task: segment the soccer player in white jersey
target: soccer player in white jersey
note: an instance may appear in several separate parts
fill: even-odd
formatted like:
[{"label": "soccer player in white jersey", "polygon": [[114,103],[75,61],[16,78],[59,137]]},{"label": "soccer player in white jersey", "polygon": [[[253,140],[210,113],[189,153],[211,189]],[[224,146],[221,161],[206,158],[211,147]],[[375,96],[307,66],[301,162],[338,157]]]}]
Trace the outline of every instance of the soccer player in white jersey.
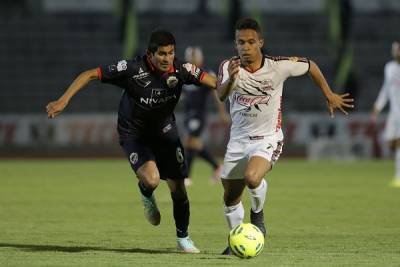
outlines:
[{"label": "soccer player in white jersey", "polygon": [[[266,230],[264,224],[263,208],[266,197],[267,183],[263,178],[270,170],[281,154],[283,143],[281,104],[283,83],[289,77],[302,75],[308,73],[325,95],[331,117],[335,116],[333,110],[338,109],[347,115],[345,108],[352,108],[353,99],[349,98],[349,94],[338,95],[332,92],[318,66],[312,61],[304,58],[294,57],[273,57],[263,55],[262,48],[264,43],[260,27],[254,19],[241,19],[236,23],[235,42],[235,47],[239,55],[221,63],[219,70],[217,90],[221,101],[229,97],[230,105],[230,113],[232,121],[230,137],[225,156],[221,175],[224,192],[224,214],[230,229],[243,222],[244,210],[241,200],[241,196],[244,188],[248,188],[251,201],[250,220],[266,235]],[[229,245],[222,254],[230,254]]]},{"label": "soccer player in white jersey", "polygon": [[392,45],[392,53],[394,60],[389,61],[385,66],[384,71],[384,81],[377,99],[374,105],[372,113],[372,121],[375,122],[378,115],[388,102],[390,108],[386,122],[384,134],[384,138],[388,143],[390,148],[394,151],[395,157],[395,177],[391,185],[394,187],[400,187],[400,43],[395,41]]}]

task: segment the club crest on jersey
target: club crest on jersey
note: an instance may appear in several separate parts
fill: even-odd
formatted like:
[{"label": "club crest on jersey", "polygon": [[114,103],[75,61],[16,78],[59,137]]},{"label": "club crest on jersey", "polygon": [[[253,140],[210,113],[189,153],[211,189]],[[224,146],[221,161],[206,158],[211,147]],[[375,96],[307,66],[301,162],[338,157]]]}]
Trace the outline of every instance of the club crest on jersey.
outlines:
[{"label": "club crest on jersey", "polygon": [[173,76],[169,76],[166,80],[167,86],[170,88],[174,88],[178,83],[178,78],[176,76],[172,75]]},{"label": "club crest on jersey", "polygon": [[127,61],[125,60],[121,60],[123,61],[119,61],[117,64],[117,71],[119,72],[123,71],[127,69]]},{"label": "club crest on jersey", "polygon": [[258,110],[261,111],[259,105],[263,104],[268,105],[268,103],[271,97],[270,95],[258,95],[240,94],[236,93],[235,98],[236,102],[241,105],[246,107],[247,108],[246,111],[250,111],[253,106]]}]

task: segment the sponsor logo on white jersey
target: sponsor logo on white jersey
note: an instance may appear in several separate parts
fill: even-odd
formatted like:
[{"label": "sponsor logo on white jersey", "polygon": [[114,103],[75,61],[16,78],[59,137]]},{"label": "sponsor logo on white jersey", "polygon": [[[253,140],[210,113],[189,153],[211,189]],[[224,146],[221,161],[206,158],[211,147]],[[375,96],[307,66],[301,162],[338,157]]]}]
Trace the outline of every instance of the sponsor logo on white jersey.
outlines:
[{"label": "sponsor logo on white jersey", "polygon": [[271,97],[270,95],[256,95],[242,94],[236,93],[235,98],[236,102],[239,104],[248,108],[247,111],[250,111],[253,106],[260,111],[261,111],[259,105],[263,104],[268,105],[268,103]]}]

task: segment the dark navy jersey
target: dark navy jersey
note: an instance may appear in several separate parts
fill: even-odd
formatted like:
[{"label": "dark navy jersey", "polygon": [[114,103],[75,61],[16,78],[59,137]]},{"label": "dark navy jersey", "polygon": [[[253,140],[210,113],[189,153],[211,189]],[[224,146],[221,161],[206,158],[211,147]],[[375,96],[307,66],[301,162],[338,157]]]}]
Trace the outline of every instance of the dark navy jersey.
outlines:
[{"label": "dark navy jersey", "polygon": [[[208,104],[210,94],[212,93],[213,89],[210,88],[203,85],[197,85],[191,84],[193,85],[186,85],[183,87],[184,91],[185,101],[184,107],[185,111],[185,114],[192,113],[201,114],[206,112],[207,102]],[[207,71],[208,73],[213,74],[213,72],[208,70]]]},{"label": "dark navy jersey", "polygon": [[131,60],[122,60],[114,64],[102,66],[98,68],[99,77],[102,82],[116,85],[124,89],[120,103],[118,115],[118,131],[121,139],[126,139],[139,136],[160,135],[168,131],[171,127],[175,127],[175,120],[173,112],[182,92],[182,86],[185,84],[200,84],[204,71],[192,64],[175,61],[173,65],[168,72],[162,73],[158,72],[147,58],[148,57],[144,56]]}]

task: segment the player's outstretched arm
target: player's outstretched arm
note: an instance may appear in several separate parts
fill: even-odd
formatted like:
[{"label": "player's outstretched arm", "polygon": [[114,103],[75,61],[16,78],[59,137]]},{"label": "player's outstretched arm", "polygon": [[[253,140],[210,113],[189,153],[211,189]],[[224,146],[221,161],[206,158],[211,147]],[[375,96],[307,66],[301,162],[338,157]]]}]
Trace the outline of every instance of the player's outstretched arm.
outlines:
[{"label": "player's outstretched arm", "polygon": [[[225,101],[225,100],[229,95],[233,88],[239,71],[240,61],[239,57],[234,57],[229,60],[228,69],[229,78],[224,81],[220,83],[218,83],[217,88],[218,96],[221,101]],[[219,75],[223,75],[220,72]]]},{"label": "player's outstretched arm", "polygon": [[217,87],[217,80],[215,76],[210,74],[206,72],[204,72],[204,75],[200,82],[202,84],[213,89],[216,89]]},{"label": "player's outstretched arm", "polygon": [[84,72],[79,75],[71,84],[65,92],[58,100],[50,102],[46,107],[47,114],[49,118],[53,118],[63,111],[68,104],[71,98],[86,85],[92,80],[99,79],[97,71],[97,69],[92,69]]},{"label": "player's outstretched arm", "polygon": [[352,108],[354,107],[353,103],[355,99],[351,98],[349,93],[339,95],[333,92],[330,88],[324,76],[320,70],[316,63],[310,60],[310,67],[309,72],[313,80],[321,90],[327,99],[327,103],[330,115],[333,119],[335,109],[339,109],[341,111],[346,115],[348,114],[345,108]]}]

